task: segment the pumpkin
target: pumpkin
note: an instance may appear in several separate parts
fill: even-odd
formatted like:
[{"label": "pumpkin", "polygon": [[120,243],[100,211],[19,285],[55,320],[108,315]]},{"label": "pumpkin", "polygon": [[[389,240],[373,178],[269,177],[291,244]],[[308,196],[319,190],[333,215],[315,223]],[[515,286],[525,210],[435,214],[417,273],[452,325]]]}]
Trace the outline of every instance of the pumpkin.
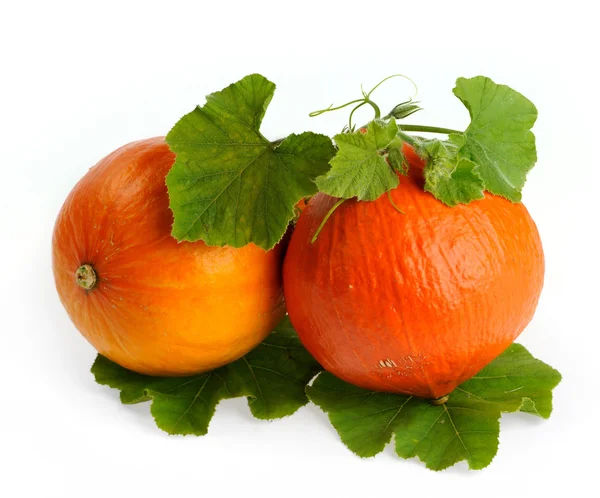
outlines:
[{"label": "pumpkin", "polygon": [[385,194],[373,202],[345,201],[333,214],[312,244],[313,235],[337,199],[320,193],[314,196],[300,216],[289,245],[284,264],[284,290],[289,316],[304,345],[327,371],[350,383],[367,389],[406,394],[429,398],[442,398],[458,385],[473,376],[511,344],[532,318],[543,285],[544,259],[538,231],[525,206],[487,193],[482,200],[449,208],[424,190],[423,163],[408,145],[403,149],[410,163],[409,177],[401,176],[399,186],[390,192],[392,199],[404,214],[399,213]]},{"label": "pumpkin", "polygon": [[177,242],[170,234],[173,220],[164,178],[174,162],[174,156],[162,137],[131,143],[110,154],[89,171],[70,193],[57,218],[52,241],[53,271],[59,296],[70,317],[83,336],[103,355],[124,367],[143,374],[167,376],[187,375],[213,369],[241,357],[264,339],[285,313],[281,278],[282,246],[267,252],[252,244],[239,249],[228,247],[210,247],[201,242]]}]

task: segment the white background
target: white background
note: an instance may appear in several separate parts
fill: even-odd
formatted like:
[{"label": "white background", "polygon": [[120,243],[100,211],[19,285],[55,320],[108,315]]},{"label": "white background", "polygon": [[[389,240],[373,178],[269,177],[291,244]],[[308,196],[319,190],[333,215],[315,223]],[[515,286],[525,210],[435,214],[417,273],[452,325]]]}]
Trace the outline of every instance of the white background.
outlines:
[{"label": "white background", "polygon": [[[0,167],[2,172],[0,270],[0,497],[90,497],[277,496],[354,497],[423,495],[460,496],[541,496],[567,492],[572,496],[589,486],[597,488],[597,449],[600,442],[598,362],[599,255],[598,162],[598,54],[590,46],[599,46],[597,20],[590,7],[595,2],[461,1],[332,2],[304,0],[268,3],[259,1],[3,2],[0,11]],[[252,419],[242,399],[221,403],[205,438],[168,436],[155,428],[147,405],[121,406],[117,392],[95,384],[89,370],[96,354],[71,325],[55,293],[50,265],[51,232],[56,214],[73,184],[102,156],[130,141],[166,133],[178,118],[202,102],[204,96],[252,72],[261,72],[279,85],[262,129],[270,139],[309,129],[334,135],[343,125],[347,113],[310,119],[307,112],[358,97],[360,82],[368,87],[390,74],[400,72],[411,76],[419,84],[419,97],[426,109],[409,122],[452,127],[464,127],[469,117],[451,91],[456,77],[483,74],[521,91],[538,105],[538,164],[530,175],[523,197],[542,234],[547,261],[546,283],[536,316],[520,340],[532,353],[560,370],[565,378],[555,392],[555,411],[548,422],[519,414],[503,416],[500,449],[492,465],[481,472],[468,471],[464,463],[442,473],[428,472],[420,462],[398,460],[390,447],[373,459],[359,460],[342,445],[323,413],[309,405],[290,418],[269,423]],[[409,84],[394,79],[375,96],[385,110],[412,92]]]}]

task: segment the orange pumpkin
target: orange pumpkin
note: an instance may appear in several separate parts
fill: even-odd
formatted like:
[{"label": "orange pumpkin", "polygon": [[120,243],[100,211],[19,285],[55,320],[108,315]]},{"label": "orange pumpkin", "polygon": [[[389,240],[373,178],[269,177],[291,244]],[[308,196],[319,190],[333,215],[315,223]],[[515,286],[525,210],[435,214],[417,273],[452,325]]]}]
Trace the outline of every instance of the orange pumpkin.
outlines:
[{"label": "orange pumpkin", "polygon": [[346,201],[335,211],[313,245],[311,240],[320,223],[337,199],[321,194],[314,196],[298,220],[284,263],[284,289],[289,316],[303,343],[326,370],[348,382],[369,389],[409,394],[429,398],[439,398],[451,392],[457,385],[473,376],[511,344],[532,318],[543,285],[544,261],[541,243],[536,227],[523,204],[514,204],[503,198],[487,194],[482,200],[449,208],[423,190],[422,163],[410,148],[404,147],[412,169],[409,177],[400,177],[400,186],[390,193],[395,203],[405,214],[399,214],[385,195],[373,202]]},{"label": "orange pumpkin", "polygon": [[144,374],[174,376],[191,374],[215,368],[239,358],[263,340],[285,313],[281,280],[282,247],[267,252],[253,245],[237,249],[226,247],[210,247],[202,243],[177,242],[170,234],[173,218],[169,208],[165,177],[175,159],[163,138],[159,137],[129,144],[110,154],[89,171],[70,193],[58,216],[53,234],[53,267],[56,285],[60,298],[75,326],[100,353],[124,367]]}]

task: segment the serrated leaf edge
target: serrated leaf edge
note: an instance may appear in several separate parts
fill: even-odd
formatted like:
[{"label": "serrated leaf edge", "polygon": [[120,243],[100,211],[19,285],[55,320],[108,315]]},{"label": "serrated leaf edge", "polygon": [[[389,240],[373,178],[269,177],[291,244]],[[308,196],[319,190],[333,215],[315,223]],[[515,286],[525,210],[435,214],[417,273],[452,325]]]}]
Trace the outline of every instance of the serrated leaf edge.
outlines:
[{"label": "serrated leaf edge", "polygon": [[[535,401],[531,398],[527,396],[522,397],[520,406],[513,410],[509,410],[497,408],[499,432],[498,433],[498,443],[493,456],[486,465],[479,467],[472,465],[468,458],[460,460],[448,466],[439,468],[433,468],[424,460],[418,455],[406,457],[399,455],[395,449],[396,455],[405,460],[415,458],[423,463],[430,470],[436,471],[441,471],[451,467],[461,462],[466,461],[470,470],[482,470],[490,465],[497,454],[500,444],[499,436],[500,434],[500,420],[502,413],[513,413],[519,411],[529,414],[533,416],[538,416],[546,420],[550,418],[553,408],[552,404],[553,398],[553,391],[562,380],[562,375],[555,369],[546,363],[534,357],[531,357],[550,369],[555,376],[555,382],[548,388],[550,400],[550,409],[547,416],[542,415],[537,409]],[[324,370],[317,374],[305,388],[308,399],[316,406],[323,411],[342,442],[347,449],[360,458],[371,458],[383,452],[390,443],[395,440],[395,435],[396,431],[392,431],[390,437],[380,450],[372,454],[362,455],[358,453],[348,446],[344,440],[345,438],[334,424],[331,413],[324,408],[311,397],[310,392],[312,390],[322,392],[313,385],[317,378],[321,375],[328,372]],[[522,410],[526,402],[530,402],[535,409],[535,413]],[[415,396],[409,396],[407,400],[402,404],[402,407],[411,400]],[[449,416],[448,409],[444,404],[445,412]],[[491,404],[497,404],[493,401],[483,400]],[[369,394],[376,391],[368,391]]]}]

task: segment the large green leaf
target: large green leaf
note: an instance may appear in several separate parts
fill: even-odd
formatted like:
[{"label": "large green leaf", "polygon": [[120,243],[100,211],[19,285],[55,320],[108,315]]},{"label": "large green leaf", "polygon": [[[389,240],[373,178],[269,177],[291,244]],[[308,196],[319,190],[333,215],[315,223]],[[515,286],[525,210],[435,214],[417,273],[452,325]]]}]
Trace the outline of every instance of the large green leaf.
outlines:
[{"label": "large green leaf", "polygon": [[152,400],[151,412],[159,428],[171,434],[189,434],[202,435],[206,433],[217,404],[223,399],[247,396],[251,413],[258,419],[274,419],[290,415],[307,402],[305,386],[321,368],[302,346],[287,317],[259,346],[242,358],[228,365],[206,373],[188,377],[154,377],[139,374],[123,368],[99,354],[91,370],[97,382],[120,390],[121,401],[125,404],[137,403]]},{"label": "large green leaf", "polygon": [[203,240],[210,245],[240,247],[252,242],[265,249],[270,249],[281,239],[294,215],[294,206],[301,198],[316,193],[315,178],[328,170],[328,163],[335,151],[329,137],[308,132],[298,135],[292,134],[280,142],[272,143],[260,133],[261,123],[275,90],[275,85],[261,75],[252,74],[218,92],[208,95],[206,105],[197,108],[179,120],[166,137],[166,141],[176,155],[176,160],[166,179],[170,198],[170,206],[174,214],[173,236],[179,240]]},{"label": "large green leaf", "polygon": [[396,453],[403,458],[418,457],[432,470],[441,470],[465,459],[471,469],[481,469],[490,464],[498,449],[499,421],[501,413],[520,410],[547,418],[551,411],[552,389],[559,383],[561,376],[557,371],[531,356],[523,346],[514,344],[477,375],[454,390],[444,404],[436,405],[422,398],[365,390],[349,384],[326,372],[321,373],[307,389],[309,398],[324,410],[346,446],[359,456],[368,457],[381,452],[394,435],[396,444]]},{"label": "large green leaf", "polygon": [[530,131],[537,119],[537,111],[533,103],[518,92],[505,85],[496,84],[490,78],[478,76],[470,79],[458,78],[453,92],[468,109],[471,117],[471,122],[464,134],[466,138],[461,154],[479,166],[478,171],[484,181],[486,190],[516,202],[521,201],[521,191],[524,185],[527,173],[531,170],[537,159],[534,134]]}]

